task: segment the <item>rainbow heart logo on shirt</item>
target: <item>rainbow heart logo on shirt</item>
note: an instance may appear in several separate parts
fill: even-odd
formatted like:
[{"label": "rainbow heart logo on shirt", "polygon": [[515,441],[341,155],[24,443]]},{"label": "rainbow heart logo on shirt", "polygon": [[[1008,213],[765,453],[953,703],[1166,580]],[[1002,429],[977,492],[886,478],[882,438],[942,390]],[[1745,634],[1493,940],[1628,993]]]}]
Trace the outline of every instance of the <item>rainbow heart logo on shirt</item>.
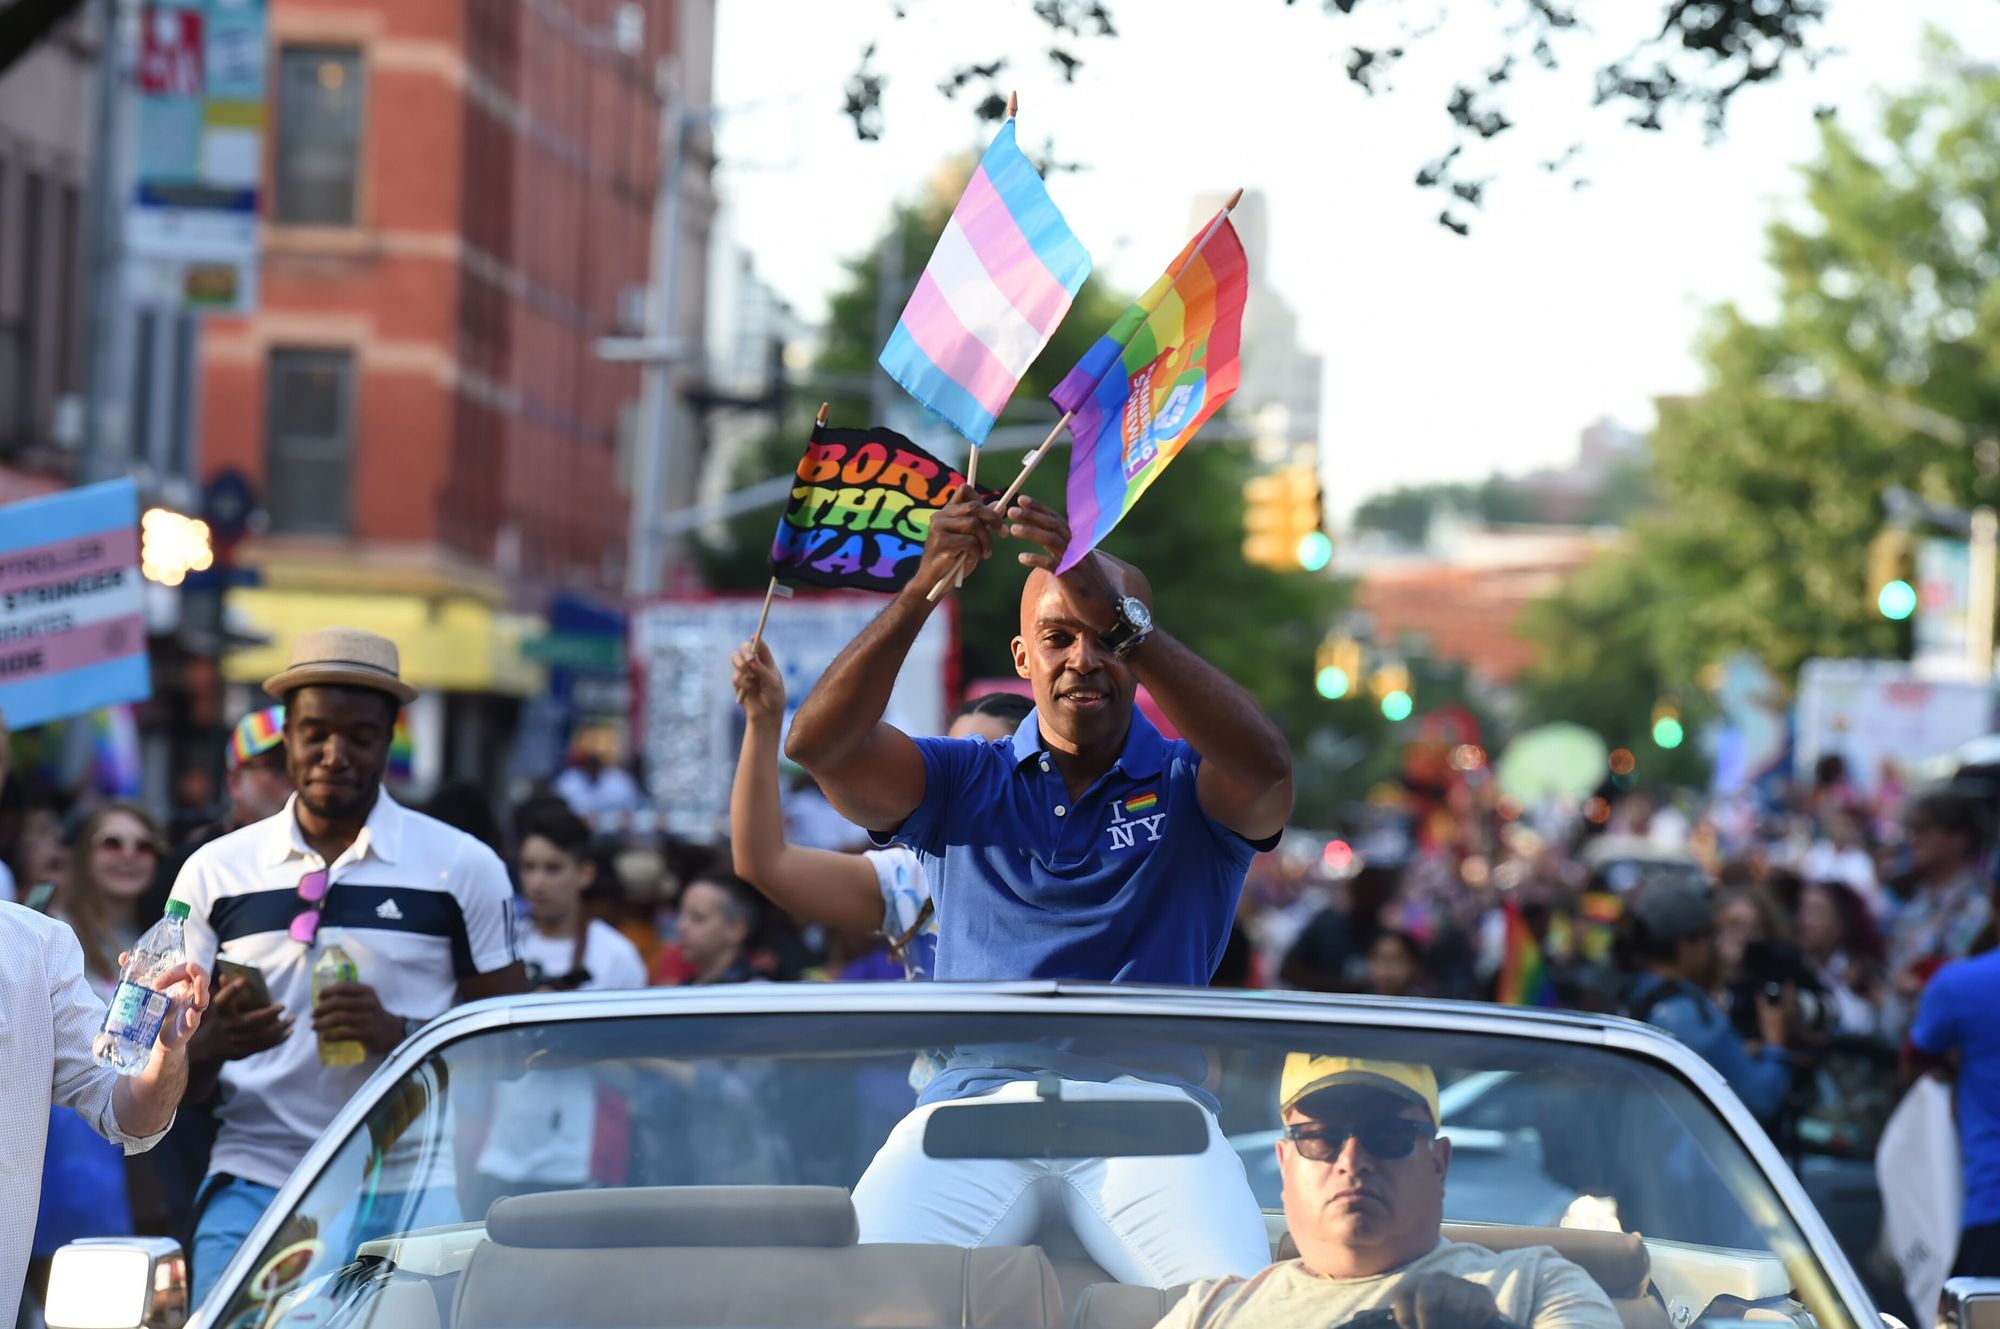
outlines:
[{"label": "rainbow heart logo on shirt", "polygon": [[1127,813],[1134,814],[1142,814],[1149,811],[1155,807],[1159,800],[1156,792],[1150,791],[1125,800],[1124,806]]}]

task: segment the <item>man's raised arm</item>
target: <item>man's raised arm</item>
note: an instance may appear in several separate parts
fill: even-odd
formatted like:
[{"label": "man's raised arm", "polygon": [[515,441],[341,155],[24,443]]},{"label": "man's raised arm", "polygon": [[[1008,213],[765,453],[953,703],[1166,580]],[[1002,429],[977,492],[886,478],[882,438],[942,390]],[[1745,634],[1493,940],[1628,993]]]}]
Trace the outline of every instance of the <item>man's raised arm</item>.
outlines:
[{"label": "man's raised arm", "polygon": [[914,812],[925,795],[926,779],[922,756],[912,738],[882,721],[898,674],[933,607],[926,596],[941,578],[955,575],[966,556],[982,560],[990,556],[1000,515],[977,499],[976,491],[967,486],[932,520],[919,570],[910,582],[834,661],[795,713],[786,743],[786,755],[812,775],[835,808],[858,825],[883,832],[896,828]]}]

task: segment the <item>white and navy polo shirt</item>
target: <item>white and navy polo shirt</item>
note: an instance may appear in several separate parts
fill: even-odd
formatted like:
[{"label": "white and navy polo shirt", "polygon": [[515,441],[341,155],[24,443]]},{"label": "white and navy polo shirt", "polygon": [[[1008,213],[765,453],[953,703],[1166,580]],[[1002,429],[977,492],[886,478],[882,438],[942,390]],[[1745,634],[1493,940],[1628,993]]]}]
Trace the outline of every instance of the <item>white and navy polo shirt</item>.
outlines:
[{"label": "white and navy polo shirt", "polygon": [[[328,865],[306,844],[290,801],[279,814],[211,842],[189,857],[171,893],[191,907],[186,929],[190,960],[211,969],[217,956],[259,967],[275,1001],[297,1020],[289,1038],[274,1049],[223,1065],[223,1094],[210,1170],[272,1187],[280,1184],[380,1061],[373,1057],[350,1068],[322,1066],[311,1024],[311,968],[319,949],[291,940],[287,929],[302,906],[296,893],[301,876]],[[440,821],[403,808],[383,791],[355,842],[330,865],[330,885],[320,926],[343,931],[342,946],[387,1012],[427,1020],[454,1005],[460,980],[506,967],[516,960],[513,894],[503,863],[486,845]]]}]

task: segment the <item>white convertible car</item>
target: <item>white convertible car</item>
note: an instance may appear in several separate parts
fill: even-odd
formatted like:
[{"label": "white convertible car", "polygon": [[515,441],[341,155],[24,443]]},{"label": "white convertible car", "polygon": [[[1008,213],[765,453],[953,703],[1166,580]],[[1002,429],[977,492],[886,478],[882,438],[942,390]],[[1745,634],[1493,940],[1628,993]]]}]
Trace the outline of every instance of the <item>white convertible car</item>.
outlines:
[{"label": "white convertible car", "polygon": [[[1448,1201],[1447,1235],[1499,1248],[1549,1244],[1601,1283],[1629,1329],[1705,1329],[1789,1322],[1803,1329],[1881,1329],[1865,1290],[1770,1143],[1719,1077],[1677,1042],[1627,1020],[1448,1003],[1025,983],[751,986],[531,996],[476,1003],[436,1020],[391,1056],[294,1173],[204,1305],[186,1307],[185,1261],[173,1243],[139,1240],[80,1243],[57,1256],[48,1312],[57,1329],[707,1329],[1150,1328],[1178,1292],[1116,1285],[1060,1220],[1011,1248],[858,1244],[849,1190],[940,1062],[1042,1070],[1088,1062],[1137,1077],[1193,1085],[1239,1144],[1275,1130],[1278,1069],[1290,1051],[1425,1062],[1435,1070],[1466,1173]],[[923,1146],[937,1157],[1157,1157],[1200,1150],[1208,1138],[1199,1114],[1169,1097],[1064,1101],[1052,1076],[1033,1102],[962,1103],[933,1115]],[[1971,1329],[2000,1307],[2000,1289],[1959,1282],[1944,1313]],[[1274,1259],[1290,1249],[1276,1196],[1260,1186]]]}]

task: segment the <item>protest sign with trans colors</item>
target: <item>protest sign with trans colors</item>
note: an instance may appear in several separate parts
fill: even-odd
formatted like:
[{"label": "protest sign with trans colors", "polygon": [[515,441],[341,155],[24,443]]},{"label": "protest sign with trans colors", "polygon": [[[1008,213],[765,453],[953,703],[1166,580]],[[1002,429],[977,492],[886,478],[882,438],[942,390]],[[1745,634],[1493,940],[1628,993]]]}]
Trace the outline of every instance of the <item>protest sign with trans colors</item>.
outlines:
[{"label": "protest sign with trans colors", "polygon": [[1018,147],[1011,117],[997,133],[946,225],[934,251],[879,359],[883,368],[915,398],[976,445],[984,441],[1017,384],[1053,334],[1091,270],[1091,259],[1050,197],[1040,176]]},{"label": "protest sign with trans colors", "polygon": [[1105,537],[1212,414],[1232,396],[1238,385],[1241,320],[1248,286],[1246,255],[1224,209],[1089,351],[1050,396],[1069,418],[1074,443],[1067,486],[1068,519],[1073,534],[1059,570],[1072,568]]},{"label": "protest sign with trans colors", "polygon": [[82,487],[0,508],[0,706],[12,727],[22,729],[124,702],[145,700],[151,692],[141,574],[137,491],[130,479]]},{"label": "protest sign with trans colors", "polygon": [[[818,425],[798,466],[790,500],[778,526],[771,553],[772,578],[833,587],[889,592],[900,590],[917,571],[932,517],[949,502],[966,478],[903,436],[885,429],[830,429]],[[996,492],[981,488],[982,495],[990,500]]]}]

